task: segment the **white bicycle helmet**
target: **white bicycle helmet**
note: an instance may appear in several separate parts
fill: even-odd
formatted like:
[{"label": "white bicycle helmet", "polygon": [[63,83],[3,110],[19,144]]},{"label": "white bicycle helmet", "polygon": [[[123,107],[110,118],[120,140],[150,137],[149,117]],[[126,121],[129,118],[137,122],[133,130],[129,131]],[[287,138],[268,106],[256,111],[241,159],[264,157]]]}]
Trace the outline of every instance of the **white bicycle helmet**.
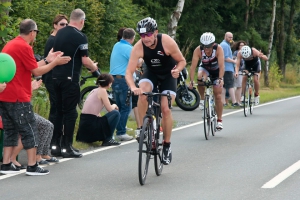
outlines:
[{"label": "white bicycle helmet", "polygon": [[252,52],[252,51],[250,47],[245,45],[245,47],[244,45],[240,51],[243,58],[249,58],[251,56]]},{"label": "white bicycle helmet", "polygon": [[200,38],[200,43],[203,45],[209,45],[215,42],[215,38],[214,34],[210,32],[205,32],[207,33],[203,33]]}]

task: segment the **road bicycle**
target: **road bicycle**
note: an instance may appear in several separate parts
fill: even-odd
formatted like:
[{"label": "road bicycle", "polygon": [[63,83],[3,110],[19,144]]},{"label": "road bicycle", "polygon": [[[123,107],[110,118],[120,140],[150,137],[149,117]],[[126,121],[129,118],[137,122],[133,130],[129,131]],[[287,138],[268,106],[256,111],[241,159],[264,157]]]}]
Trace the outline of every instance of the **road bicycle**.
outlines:
[{"label": "road bicycle", "polygon": [[201,81],[197,80],[201,83],[198,84],[205,86],[206,87],[204,101],[203,119],[204,127],[204,133],[206,140],[208,140],[210,136],[210,131],[213,136],[214,136],[217,129],[216,130],[217,121],[217,117],[215,109],[215,103],[213,91],[213,86],[216,85],[214,82],[217,78],[213,80],[210,79],[208,76],[206,81],[203,80],[203,77]]},{"label": "road bicycle", "polygon": [[253,113],[255,102],[254,103],[255,96],[254,98],[255,91],[253,77],[255,75],[257,76],[256,72],[254,71],[249,72],[245,71],[243,71],[242,74],[243,76],[247,76],[247,78],[246,87],[243,94],[243,101],[242,101],[244,109],[244,116],[247,117],[249,112],[251,113],[249,114],[253,114]]},{"label": "road bicycle", "polygon": [[[143,125],[139,137],[139,145],[138,154],[139,152],[138,169],[139,181],[141,185],[144,185],[146,180],[149,164],[150,159],[154,157],[154,163],[156,175],[159,176],[161,175],[163,169],[162,156],[163,150],[162,152],[163,146],[163,137],[160,133],[161,115],[161,97],[166,96],[168,100],[168,105],[171,109],[171,100],[172,98],[169,92],[167,94],[159,93],[159,90],[158,93],[152,92],[144,92],[143,95],[147,96],[148,106],[148,110],[147,108],[146,114],[143,119]],[[131,90],[128,90],[127,100],[132,94]],[[156,100],[153,99],[157,96]]]},{"label": "road bicycle", "polygon": [[200,96],[198,92],[194,86],[191,90],[186,84],[186,77],[189,75],[185,67],[180,73],[178,78],[177,79],[177,88],[175,101],[179,108],[186,111],[192,111],[199,107],[200,100]]},{"label": "road bicycle", "polygon": [[[93,89],[98,88],[96,81],[94,81],[95,85],[91,86],[88,86],[82,89],[80,93],[80,100],[78,104],[78,106],[81,110],[82,109],[85,101],[88,95]],[[88,79],[98,77],[100,74],[100,72],[98,70],[97,72],[88,76],[81,76],[80,85],[81,86],[83,86]],[[113,104],[115,104],[116,103],[113,96],[113,92],[109,90],[107,90],[108,95],[110,103]],[[98,71],[99,73],[97,73]]]}]

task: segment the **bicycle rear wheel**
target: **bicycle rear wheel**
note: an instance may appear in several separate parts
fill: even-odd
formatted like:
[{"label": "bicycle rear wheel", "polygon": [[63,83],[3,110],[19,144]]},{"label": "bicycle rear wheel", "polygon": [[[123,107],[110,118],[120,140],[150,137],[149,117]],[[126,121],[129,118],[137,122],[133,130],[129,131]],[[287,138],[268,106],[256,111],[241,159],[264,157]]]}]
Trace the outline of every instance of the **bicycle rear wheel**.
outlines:
[{"label": "bicycle rear wheel", "polygon": [[[145,118],[143,123],[142,132],[140,133],[139,148],[139,161],[138,167],[139,181],[141,185],[144,185],[146,180],[146,177],[148,172],[149,162],[151,154],[152,140],[152,123],[150,123],[149,118]],[[145,137],[146,135],[146,139]]]},{"label": "bicycle rear wheel", "polygon": [[250,90],[249,85],[247,85],[245,90],[244,93],[243,98],[244,96],[244,103],[243,101],[244,105],[244,116],[247,117],[249,111],[250,103],[251,100],[249,94],[250,96]]},{"label": "bicycle rear wheel", "polygon": [[209,96],[205,96],[204,105],[203,115],[204,127],[204,132],[206,140],[210,139],[209,138],[210,132],[211,122],[211,118],[210,114],[211,116],[209,105]]},{"label": "bicycle rear wheel", "polygon": [[[162,156],[162,144],[163,138],[159,131],[157,131],[155,135],[155,141],[156,147],[154,157],[154,162],[156,175],[159,176],[161,175],[163,169]],[[157,129],[155,130],[160,130],[160,125],[158,121],[157,123]]]}]

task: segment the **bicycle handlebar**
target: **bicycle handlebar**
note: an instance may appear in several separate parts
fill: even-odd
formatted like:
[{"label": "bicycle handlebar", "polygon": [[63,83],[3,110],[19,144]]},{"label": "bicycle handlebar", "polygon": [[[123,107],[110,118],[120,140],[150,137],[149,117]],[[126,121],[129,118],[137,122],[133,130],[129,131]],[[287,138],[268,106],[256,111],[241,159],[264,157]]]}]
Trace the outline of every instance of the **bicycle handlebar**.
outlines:
[{"label": "bicycle handlebar", "polygon": [[[142,94],[148,97],[159,96],[166,96],[168,100],[168,105],[170,109],[171,107],[171,102],[172,98],[169,91],[168,90],[167,94],[161,93],[147,92],[143,92]],[[127,91],[126,104],[128,107],[129,105],[129,100],[133,93],[130,89]]]}]

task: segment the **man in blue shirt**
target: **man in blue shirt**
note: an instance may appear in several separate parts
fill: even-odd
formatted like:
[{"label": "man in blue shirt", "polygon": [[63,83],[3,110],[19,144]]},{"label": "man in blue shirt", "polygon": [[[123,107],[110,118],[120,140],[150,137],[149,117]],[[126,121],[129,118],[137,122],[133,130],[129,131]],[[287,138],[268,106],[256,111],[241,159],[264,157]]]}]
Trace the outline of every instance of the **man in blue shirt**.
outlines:
[{"label": "man in blue shirt", "polygon": [[228,91],[232,101],[232,106],[238,106],[238,103],[236,102],[234,89],[234,85],[235,67],[236,62],[237,61],[233,60],[232,52],[229,44],[233,42],[233,34],[230,32],[226,32],[225,35],[224,39],[221,43],[220,45],[223,49],[225,61],[225,66],[224,83],[222,95],[222,100],[224,104],[225,102],[225,94],[227,89]]},{"label": "man in blue shirt", "polygon": [[114,81],[112,85],[113,93],[121,116],[118,124],[116,128],[117,129],[116,136],[120,141],[126,141],[134,139],[126,133],[126,125],[131,109],[131,105],[126,105],[127,92],[129,88],[127,84],[125,79],[125,75],[132,48],[132,44],[135,38],[135,31],[130,28],[126,28],[123,32],[123,36],[121,40],[114,45],[110,59],[110,74],[114,76]]}]

